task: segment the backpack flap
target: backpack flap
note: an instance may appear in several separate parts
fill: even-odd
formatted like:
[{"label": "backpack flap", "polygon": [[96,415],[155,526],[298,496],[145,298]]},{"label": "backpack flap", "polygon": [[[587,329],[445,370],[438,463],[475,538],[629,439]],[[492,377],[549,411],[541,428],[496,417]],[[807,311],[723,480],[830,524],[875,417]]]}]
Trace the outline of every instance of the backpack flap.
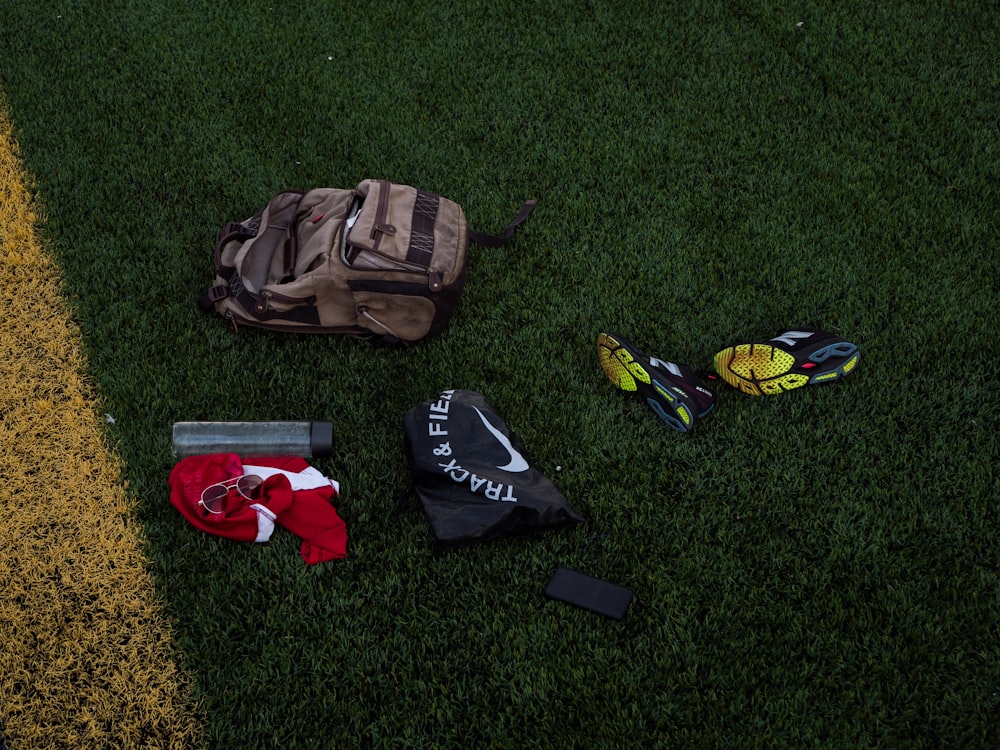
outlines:
[{"label": "backpack flap", "polygon": [[395,271],[423,276],[429,289],[436,292],[457,282],[465,264],[468,241],[465,216],[460,206],[450,200],[429,192],[383,180],[364,180],[354,190],[363,203],[360,211],[345,235],[343,261],[352,268],[379,271]]}]

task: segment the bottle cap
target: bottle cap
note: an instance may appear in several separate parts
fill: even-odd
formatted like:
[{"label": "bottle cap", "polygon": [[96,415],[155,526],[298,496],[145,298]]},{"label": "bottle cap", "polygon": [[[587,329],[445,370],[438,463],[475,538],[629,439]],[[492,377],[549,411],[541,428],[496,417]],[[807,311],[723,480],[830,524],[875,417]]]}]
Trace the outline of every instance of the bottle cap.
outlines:
[{"label": "bottle cap", "polygon": [[326,421],[314,421],[311,423],[310,436],[310,442],[312,455],[316,457],[328,457],[331,455],[333,446],[333,426],[332,422]]}]

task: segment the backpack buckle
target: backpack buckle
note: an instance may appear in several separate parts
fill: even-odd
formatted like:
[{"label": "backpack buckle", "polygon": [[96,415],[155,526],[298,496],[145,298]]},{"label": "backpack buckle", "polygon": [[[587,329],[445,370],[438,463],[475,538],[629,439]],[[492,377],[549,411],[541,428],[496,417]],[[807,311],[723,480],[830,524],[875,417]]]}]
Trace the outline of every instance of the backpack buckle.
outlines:
[{"label": "backpack buckle", "polygon": [[207,294],[207,297],[212,304],[226,298],[230,295],[230,291],[228,285],[219,285],[211,287]]},{"label": "backpack buckle", "polygon": [[209,289],[207,293],[198,298],[198,305],[201,310],[206,313],[212,312],[216,302],[229,296],[229,290],[227,286],[223,285],[217,285]]}]

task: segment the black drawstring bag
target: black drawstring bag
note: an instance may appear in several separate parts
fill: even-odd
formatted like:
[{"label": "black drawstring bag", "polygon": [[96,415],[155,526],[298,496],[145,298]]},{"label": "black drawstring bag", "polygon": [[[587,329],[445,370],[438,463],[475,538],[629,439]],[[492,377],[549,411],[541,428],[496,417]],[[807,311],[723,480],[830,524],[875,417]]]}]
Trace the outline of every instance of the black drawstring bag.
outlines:
[{"label": "black drawstring bag", "polygon": [[405,433],[413,485],[428,518],[438,546],[447,547],[580,523],[583,519],[550,480],[527,459],[522,444],[481,394],[465,390],[445,390],[437,399],[424,402],[412,408],[405,416]]}]

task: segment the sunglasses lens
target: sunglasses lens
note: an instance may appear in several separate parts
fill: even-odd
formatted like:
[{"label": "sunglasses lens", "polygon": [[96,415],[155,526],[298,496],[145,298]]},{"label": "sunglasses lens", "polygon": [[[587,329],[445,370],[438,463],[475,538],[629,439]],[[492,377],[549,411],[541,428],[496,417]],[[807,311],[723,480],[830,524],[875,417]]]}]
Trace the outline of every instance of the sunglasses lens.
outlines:
[{"label": "sunglasses lens", "polygon": [[221,485],[212,485],[204,490],[201,497],[202,503],[207,510],[213,513],[218,513],[222,512],[225,499],[228,493],[228,488]]},{"label": "sunglasses lens", "polygon": [[226,499],[230,491],[234,488],[246,499],[255,499],[259,489],[263,482],[261,477],[254,475],[242,475],[234,480],[230,480],[207,487],[202,493],[201,502],[207,511],[214,513],[223,513]]},{"label": "sunglasses lens", "polygon": [[263,481],[258,475],[243,475],[237,481],[237,490],[247,498],[254,499]]}]

